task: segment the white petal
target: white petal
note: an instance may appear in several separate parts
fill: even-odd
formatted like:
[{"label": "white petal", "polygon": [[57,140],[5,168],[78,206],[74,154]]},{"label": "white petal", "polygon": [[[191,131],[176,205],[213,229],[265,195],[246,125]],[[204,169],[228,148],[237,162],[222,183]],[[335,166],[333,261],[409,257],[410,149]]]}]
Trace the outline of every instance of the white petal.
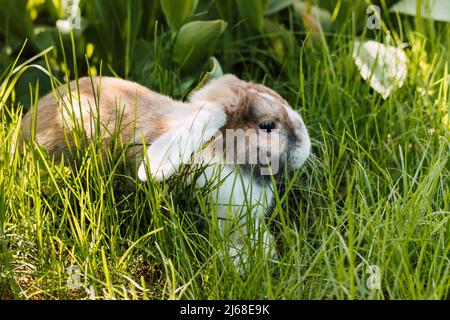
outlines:
[{"label": "white petal", "polygon": [[363,42],[356,41],[354,45],[353,54],[354,61],[360,72],[363,79],[367,80],[373,89],[382,95],[385,100],[388,97],[392,91],[402,86],[407,74],[407,58],[403,50],[392,46],[388,46],[378,42],[372,40]]}]

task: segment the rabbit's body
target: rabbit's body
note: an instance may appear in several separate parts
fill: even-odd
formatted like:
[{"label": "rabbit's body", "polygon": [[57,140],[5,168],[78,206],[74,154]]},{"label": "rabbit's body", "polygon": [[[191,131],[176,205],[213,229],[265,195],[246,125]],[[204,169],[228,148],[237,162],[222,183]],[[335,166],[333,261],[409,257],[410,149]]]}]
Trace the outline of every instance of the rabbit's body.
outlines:
[{"label": "rabbit's body", "polygon": [[[272,236],[268,230],[261,230],[268,210],[272,207],[273,193],[271,184],[265,183],[255,183],[257,178],[247,175],[234,167],[218,164],[218,166],[209,166],[204,169],[204,173],[196,182],[197,186],[202,187],[207,183],[211,184],[218,187],[212,191],[212,199],[217,205],[217,213],[218,223],[222,233],[228,235],[229,243],[228,242],[230,256],[238,267],[241,273],[247,269],[247,256],[244,249],[247,245],[256,246],[261,245],[266,252],[268,257],[276,258],[276,252],[273,246],[273,240]],[[263,237],[258,238],[259,232]]]},{"label": "rabbit's body", "polygon": [[[179,117],[191,113],[190,106],[182,102],[175,101],[166,96],[161,95],[136,83],[110,77],[95,77],[91,79],[86,77],[79,79],[78,84],[80,98],[79,100],[76,81],[70,83],[71,98],[66,87],[61,87],[56,90],[56,95],[52,92],[48,94],[39,100],[36,120],[35,137],[37,143],[45,148],[49,154],[59,160],[63,153],[69,158],[68,148],[73,146],[71,131],[84,129],[87,141],[92,139],[96,133],[96,129],[99,128],[101,137],[106,144],[114,134],[119,134],[121,141],[125,144],[129,143],[141,145],[143,141],[149,144],[183,119]],[[34,117],[34,113],[31,109],[23,118],[22,125],[24,136],[30,138]],[[164,123],[161,119],[165,119]]]},{"label": "rabbit's body", "polygon": [[[191,96],[187,102],[180,102],[154,92],[133,82],[107,77],[93,79],[93,85],[88,77],[79,80],[79,99],[76,84],[70,82],[71,100],[66,88],[60,88],[58,97],[50,93],[39,101],[36,119],[35,140],[57,159],[68,150],[68,146],[75,147],[70,132],[80,128],[84,130],[88,140],[99,133],[106,144],[118,133],[123,144],[147,144],[147,155],[142,155],[142,147],[127,155],[132,159],[141,162],[137,175],[141,181],[146,181],[149,175],[157,182],[169,177],[183,164],[198,160],[209,165],[195,182],[199,187],[211,182],[218,187],[212,189],[212,198],[217,206],[217,215],[222,232],[230,239],[228,252],[241,272],[247,268],[247,247],[262,244],[268,257],[274,257],[273,241],[269,231],[262,230],[265,214],[271,205],[273,196],[271,180],[286,168],[293,171],[303,164],[310,152],[310,140],[302,119],[277,93],[262,85],[246,82],[231,75],[226,75],[210,82]],[[24,117],[22,126],[25,138],[29,138],[32,133],[34,114],[32,110]]]}]

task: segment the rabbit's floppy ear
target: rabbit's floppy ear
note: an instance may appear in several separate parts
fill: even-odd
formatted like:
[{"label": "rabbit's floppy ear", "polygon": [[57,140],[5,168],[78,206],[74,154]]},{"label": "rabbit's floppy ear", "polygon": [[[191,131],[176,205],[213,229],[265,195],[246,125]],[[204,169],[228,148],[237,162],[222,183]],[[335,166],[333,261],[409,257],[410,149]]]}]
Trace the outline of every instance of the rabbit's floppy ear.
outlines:
[{"label": "rabbit's floppy ear", "polygon": [[170,177],[183,163],[188,162],[193,152],[197,150],[215,135],[219,129],[226,124],[227,118],[225,113],[222,108],[209,102],[204,104],[185,119],[182,120],[182,123],[163,134],[152,143],[147,150],[147,156],[140,165],[138,172],[139,179],[144,182],[148,179],[147,173],[148,171],[157,182]]}]

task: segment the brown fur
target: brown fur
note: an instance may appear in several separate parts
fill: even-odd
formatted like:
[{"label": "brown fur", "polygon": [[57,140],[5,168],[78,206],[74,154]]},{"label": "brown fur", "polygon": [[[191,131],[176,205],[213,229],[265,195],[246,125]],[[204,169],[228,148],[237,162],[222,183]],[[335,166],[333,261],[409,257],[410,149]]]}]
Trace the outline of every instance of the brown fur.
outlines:
[{"label": "brown fur", "polygon": [[[78,84],[80,100],[78,100],[77,84],[73,80],[69,85],[73,102],[73,106],[68,102],[69,98],[67,87],[61,87],[56,90],[56,95],[52,92],[40,99],[37,110],[35,137],[36,142],[42,146],[58,160],[71,147],[75,147],[72,134],[75,129],[84,126],[87,140],[90,141],[96,133],[95,130],[98,124],[100,130],[99,134],[107,143],[115,132],[120,133],[121,140],[125,143],[142,143],[141,135],[148,144],[170,128],[173,122],[179,121],[179,116],[175,113],[178,108],[185,108],[184,104],[154,92],[136,83],[114,78],[104,77],[100,78],[96,77],[93,82],[88,78],[80,78]],[[22,123],[23,134],[26,139],[30,139],[35,113],[31,109],[24,117]],[[76,116],[76,122],[71,117],[73,112]],[[97,102],[99,98],[99,107],[97,113]],[[81,104],[81,117],[79,110],[79,104]]]},{"label": "brown fur", "polygon": [[[304,123],[295,123],[294,119],[289,115],[287,109],[292,110],[289,105],[279,94],[265,86],[240,80],[232,75],[226,75],[221,78],[211,81],[206,88],[202,89],[191,96],[191,101],[213,102],[222,106],[228,118],[228,125],[220,131],[224,139],[223,143],[226,144],[226,140],[225,129],[244,129],[250,141],[258,141],[257,136],[257,131],[261,122],[266,121],[272,121],[276,123],[276,127],[287,138],[278,140],[274,142],[280,152],[288,156],[289,151],[290,139],[294,143],[300,143],[301,137],[304,133],[298,127]],[[255,153],[259,152],[261,146],[247,144],[237,145],[235,154],[244,154],[246,160],[250,157],[256,157]],[[272,137],[268,136],[269,142]],[[283,161],[282,156],[279,160]]]}]

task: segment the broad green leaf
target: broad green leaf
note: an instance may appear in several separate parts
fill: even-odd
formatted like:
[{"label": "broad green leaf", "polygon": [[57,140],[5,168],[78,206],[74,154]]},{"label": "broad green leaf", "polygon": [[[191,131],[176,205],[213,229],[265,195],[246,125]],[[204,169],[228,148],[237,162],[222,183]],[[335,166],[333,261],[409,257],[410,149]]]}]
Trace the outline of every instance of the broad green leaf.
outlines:
[{"label": "broad green leaf", "polygon": [[363,42],[356,41],[354,45],[353,54],[353,58],[355,63],[358,68],[363,79],[368,81],[371,87],[377,92],[381,94],[385,100],[395,89],[400,88],[403,84],[407,74],[407,58],[403,50],[392,46],[385,45],[375,41],[371,40]]},{"label": "broad green leaf", "polygon": [[298,0],[271,0],[267,7],[265,11],[265,15],[270,15],[275,13],[290,6],[291,5]]},{"label": "broad green leaf", "polygon": [[175,30],[178,30],[181,26],[188,18],[192,16],[198,4],[198,0],[160,0],[163,12],[166,19],[170,27]]},{"label": "broad green leaf", "polygon": [[223,71],[219,62],[215,57],[210,57],[209,62],[210,65],[207,73],[208,77],[208,79],[214,79],[223,76]]},{"label": "broad green leaf", "polygon": [[34,30],[34,42],[37,47],[40,51],[44,50],[54,44],[54,36],[56,33],[56,28],[52,27],[48,27],[42,26],[44,27],[36,27]]},{"label": "broad green leaf", "polygon": [[[450,22],[450,0],[422,0],[420,4],[420,13],[421,17],[437,21]],[[417,16],[417,0],[402,0],[390,8],[389,11],[413,16]]]},{"label": "broad green leaf", "polygon": [[191,71],[203,64],[213,52],[215,44],[219,37],[225,29],[228,24],[222,20],[214,20],[212,21],[196,21],[188,23],[182,26],[177,35],[176,38],[173,50],[173,57],[175,61],[182,65],[182,69],[186,71]]},{"label": "broad green leaf", "polygon": [[237,7],[240,17],[244,19],[247,26],[251,31],[262,31],[263,26],[264,22],[264,11],[268,4],[268,0],[236,0]]}]

